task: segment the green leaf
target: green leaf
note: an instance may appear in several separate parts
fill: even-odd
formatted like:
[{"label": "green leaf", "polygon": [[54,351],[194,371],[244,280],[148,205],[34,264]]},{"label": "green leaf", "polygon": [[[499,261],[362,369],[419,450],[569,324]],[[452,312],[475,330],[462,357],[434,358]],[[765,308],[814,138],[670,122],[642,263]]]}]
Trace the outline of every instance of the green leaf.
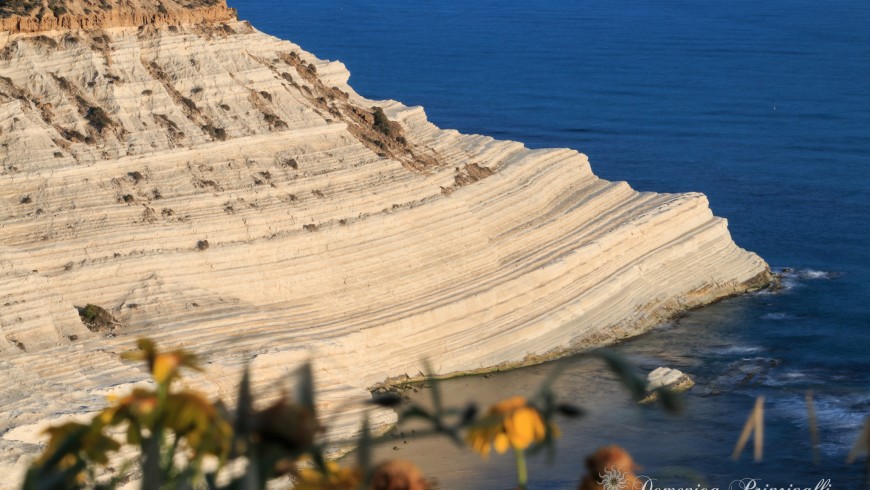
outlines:
[{"label": "green leaf", "polygon": [[591,354],[602,359],[610,370],[616,375],[619,380],[628,390],[634,399],[638,401],[644,398],[646,394],[646,384],[644,380],[636,374],[632,365],[623,357],[615,352],[604,350],[600,350]]},{"label": "green leaf", "polygon": [[245,490],[258,490],[264,486],[263,478],[261,476],[261,467],[258,461],[257,452],[255,451],[249,451],[247,455],[247,465],[245,474],[242,480],[241,480],[239,488]]},{"label": "green leaf", "polygon": [[433,407],[435,411],[435,419],[439,424],[444,412],[440,390],[440,385],[439,381],[432,373],[434,372],[431,367],[430,363],[427,361],[423,361],[424,367],[426,374],[425,373],[426,380],[430,385],[430,389]]},{"label": "green leaf", "polygon": [[234,424],[234,437],[233,452],[246,452],[249,439],[253,428],[251,425],[253,418],[253,397],[251,393],[249,367],[246,363],[244,367],[242,378],[239,385],[236,414]]},{"label": "green leaf", "polygon": [[158,427],[154,430],[149,438],[144,441],[143,467],[142,468],[143,473],[142,480],[142,490],[158,489],[161,488],[163,475],[160,466],[160,458],[161,436],[162,428]]},{"label": "green leaf", "polygon": [[324,455],[323,447],[316,445],[311,448],[310,455],[315,468],[322,473],[324,473],[328,471],[327,461]]},{"label": "green leaf", "polygon": [[470,424],[474,422],[477,416],[479,410],[476,404],[472,402],[468,404],[462,412],[458,426],[463,427]]},{"label": "green leaf", "polygon": [[408,408],[399,414],[399,422],[403,422],[410,419],[419,418],[427,420],[433,421],[435,417],[423,408],[417,405],[413,405]]},{"label": "green leaf", "polygon": [[382,407],[388,408],[392,408],[401,405],[404,400],[403,396],[393,393],[385,393],[383,394],[373,395],[373,396],[369,403]]},{"label": "green leaf", "polygon": [[315,413],[315,393],[312,366],[310,362],[306,362],[297,372],[298,381],[297,388],[297,400],[300,404],[308,409],[313,413]]},{"label": "green leaf", "polygon": [[363,482],[367,482],[370,481],[372,469],[372,448],[373,444],[368,414],[365,414],[363,419],[362,426],[357,449],[358,465],[364,476]]},{"label": "green leaf", "polygon": [[658,396],[658,400],[667,411],[673,413],[681,413],[684,407],[683,398],[680,394],[666,387],[662,387],[657,390]]},{"label": "green leaf", "polygon": [[127,443],[133,445],[141,445],[142,441],[141,434],[137,424],[131,421],[128,425],[126,433],[127,439]]},{"label": "green leaf", "polygon": [[547,377],[540,386],[537,394],[532,399],[545,398],[552,393],[552,387],[568,366],[567,362],[564,360],[557,360],[552,363],[553,367]]},{"label": "green leaf", "polygon": [[584,416],[586,414],[582,408],[566,403],[561,403],[556,406],[556,411],[560,414],[567,417],[572,418],[579,418]]}]

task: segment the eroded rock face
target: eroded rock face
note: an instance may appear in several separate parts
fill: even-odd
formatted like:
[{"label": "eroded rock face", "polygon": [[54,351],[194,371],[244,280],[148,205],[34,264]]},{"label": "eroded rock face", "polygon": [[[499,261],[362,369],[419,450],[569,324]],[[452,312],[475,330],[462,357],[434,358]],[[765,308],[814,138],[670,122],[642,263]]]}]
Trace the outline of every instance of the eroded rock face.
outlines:
[{"label": "eroded rock face", "polygon": [[[146,378],[139,366],[122,363],[117,357],[141,336],[200,352],[210,363],[190,382],[213,396],[231,397],[243,363],[251,358],[256,391],[273,396],[298,363],[312,357],[324,412],[389,378],[420,375],[425,358],[439,375],[529,363],[638,334],[681,311],[766,284],[771,277],[763,259],[734,245],[724,220],[713,216],[703,195],[638,193],[624,182],[604,182],[593,174],[585,156],[571,150],[529,150],[519,143],[442,130],[428,123],[422,108],[364,99],[347,85],[349,74],[341,63],[319,60],[293,43],[265,35],[240,21],[171,27],[145,26],[0,36],[0,305],[0,472],[36,447],[38,424],[68,413],[84,413],[102,408],[105,394]],[[75,306],[98,304],[115,320],[111,329],[88,329]],[[329,425],[339,435],[354,431],[360,415],[348,409]]]},{"label": "eroded rock face", "polygon": [[183,3],[173,0],[78,0],[74,1],[52,0],[41,2],[30,0],[1,0],[0,5],[0,32],[21,33],[31,33],[61,30],[94,30],[120,27],[171,26],[230,21],[236,18],[236,11],[227,7],[225,0],[197,0]]}]

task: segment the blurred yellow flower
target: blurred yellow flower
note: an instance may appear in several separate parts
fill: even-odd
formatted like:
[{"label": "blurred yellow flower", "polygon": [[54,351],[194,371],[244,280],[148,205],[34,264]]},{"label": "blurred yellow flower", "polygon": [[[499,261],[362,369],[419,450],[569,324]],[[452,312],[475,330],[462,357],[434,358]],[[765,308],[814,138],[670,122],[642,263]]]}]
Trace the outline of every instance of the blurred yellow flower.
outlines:
[{"label": "blurred yellow flower", "polygon": [[[487,415],[477,424],[470,428],[466,438],[472,449],[486,458],[493,447],[499,453],[504,453],[510,448],[517,450],[524,450],[534,443],[542,441],[546,438],[548,426],[543,419],[537,409],[529,405],[524,397],[518,396],[498,402],[490,408]],[[554,436],[558,437],[558,428],[550,422],[549,429]]]},{"label": "blurred yellow flower", "polygon": [[161,405],[159,393],[141,388],[136,388],[127,396],[115,399],[113,404],[102,411],[96,419],[101,425],[114,426],[127,423],[127,443],[140,445],[142,437],[141,430],[145,428],[151,430],[160,417],[165,428],[172,430],[177,436],[185,438],[187,445],[196,456],[207,454],[223,457],[229,452],[232,435],[232,427],[203,395],[189,390],[167,394]]},{"label": "blurred yellow flower", "polygon": [[158,383],[162,383],[174,376],[178,369],[180,362],[180,357],[171,353],[167,354],[159,354],[155,359],[153,370],[153,376]]},{"label": "blurred yellow flower", "polygon": [[422,472],[414,463],[404,460],[395,459],[385,461],[376,466],[372,473],[371,490],[429,490],[430,486],[423,476]]},{"label": "blurred yellow flower", "polygon": [[101,423],[105,425],[116,425],[128,420],[134,420],[147,423],[151,421],[159,403],[157,394],[149,390],[141,388],[135,388],[129,395],[119,398],[116,397],[113,404],[102,411],[98,416]]},{"label": "blurred yellow flower", "polygon": [[158,351],[153,341],[146,339],[139,339],[137,345],[138,351],[125,352],[121,355],[122,359],[131,360],[143,360],[147,362],[148,367],[158,384],[163,384],[171,381],[178,377],[178,372],[180,367],[186,367],[191,369],[200,371],[197,356],[184,350],[178,350],[162,353]]},{"label": "blurred yellow flower", "polygon": [[305,469],[297,472],[296,483],[293,490],[355,490],[359,488],[362,478],[361,472],[356,468],[339,467],[338,463],[332,462],[327,462],[327,472],[323,473],[314,469]]},{"label": "blurred yellow flower", "polygon": [[166,401],[164,419],[167,428],[171,429],[178,437],[184,437],[188,446],[196,456],[210,454],[223,458],[229,453],[232,437],[232,427],[219,413],[215,406],[202,395],[192,391],[183,392],[170,394]]}]

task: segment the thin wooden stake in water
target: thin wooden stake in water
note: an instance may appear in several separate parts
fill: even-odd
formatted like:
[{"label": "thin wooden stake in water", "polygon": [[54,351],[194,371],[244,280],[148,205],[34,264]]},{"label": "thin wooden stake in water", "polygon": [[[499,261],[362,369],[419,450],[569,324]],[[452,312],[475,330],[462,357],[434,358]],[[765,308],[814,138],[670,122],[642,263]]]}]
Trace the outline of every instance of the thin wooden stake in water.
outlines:
[{"label": "thin wooden stake in water", "polygon": [[862,453],[868,453],[865,463],[864,486],[866,488],[870,488],[870,417],[865,419],[865,421],[861,433],[847,456],[847,464],[852,464]]},{"label": "thin wooden stake in water", "polygon": [[758,397],[756,402],[755,415],[754,457],[755,461],[761,461],[763,456],[764,426],[763,417],[764,407],[763,405],[764,397]]},{"label": "thin wooden stake in water", "polygon": [[812,449],[813,451],[813,459],[814,465],[820,465],[819,436],[816,415],[814,407],[813,392],[808,390],[805,397],[807,406],[808,422],[810,432]]},{"label": "thin wooden stake in water", "polygon": [[764,396],[759,396],[756,401],[755,405],[746,422],[732,454],[732,459],[735,460],[739,457],[750,437],[754,432],[754,455],[755,461],[761,461],[763,454],[764,427],[763,414]]},{"label": "thin wooden stake in water", "polygon": [[[851,464],[862,454],[868,451],[868,447],[870,447],[870,416],[865,421],[862,431],[857,440],[856,440],[847,457],[847,464]],[[867,460],[870,460],[869,456]]]}]

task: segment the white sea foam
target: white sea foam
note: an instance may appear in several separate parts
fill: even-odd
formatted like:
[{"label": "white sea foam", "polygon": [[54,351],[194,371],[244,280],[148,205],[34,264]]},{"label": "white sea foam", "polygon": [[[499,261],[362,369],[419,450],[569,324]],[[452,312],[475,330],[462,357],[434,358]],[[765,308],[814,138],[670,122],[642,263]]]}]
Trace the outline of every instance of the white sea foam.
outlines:
[{"label": "white sea foam", "polygon": [[760,318],[770,320],[785,320],[793,318],[793,315],[783,312],[774,312],[765,314]]},{"label": "white sea foam", "polygon": [[774,271],[780,275],[780,287],[775,289],[765,289],[758,294],[775,294],[794,289],[804,287],[806,282],[824,280],[831,280],[840,277],[843,273],[835,271],[826,271],[807,268],[806,269],[784,268],[775,268]]},{"label": "white sea foam", "polygon": [[840,277],[842,273],[835,271],[827,271],[808,268],[804,269],[796,268],[784,268],[777,270],[785,282],[790,279],[795,279],[803,281],[810,280],[828,280]]},{"label": "white sea foam", "polygon": [[786,386],[798,384],[805,384],[813,378],[806,373],[797,371],[786,371],[766,376],[763,382],[764,385],[769,386]]},{"label": "white sea foam", "polygon": [[711,352],[715,354],[722,355],[745,355],[760,352],[765,349],[759,346],[745,346],[733,345],[731,346],[721,347],[712,349]]},{"label": "white sea foam", "polygon": [[[825,454],[842,454],[846,453],[859,435],[864,420],[870,412],[870,394],[849,393],[840,395],[834,394],[818,394],[812,399],[818,425],[822,439],[819,449]],[[809,427],[807,409],[803,394],[778,401],[772,400],[771,408],[805,429]]]},{"label": "white sea foam", "polygon": [[798,277],[802,279],[810,280],[827,279],[832,279],[838,276],[837,272],[823,271],[811,269],[805,269],[796,271]]}]

